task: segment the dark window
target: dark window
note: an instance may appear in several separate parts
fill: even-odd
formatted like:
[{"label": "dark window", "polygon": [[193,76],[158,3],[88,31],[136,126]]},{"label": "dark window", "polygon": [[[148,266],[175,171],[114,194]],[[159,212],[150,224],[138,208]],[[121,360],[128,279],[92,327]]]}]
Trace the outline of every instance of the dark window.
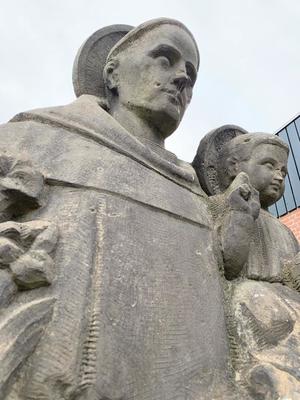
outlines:
[{"label": "dark window", "polygon": [[299,115],[276,134],[289,145],[290,153],[288,163],[288,175],[286,178],[286,187],[284,195],[276,204],[269,208],[269,211],[276,216],[281,216],[292,210],[300,206],[300,115]]}]

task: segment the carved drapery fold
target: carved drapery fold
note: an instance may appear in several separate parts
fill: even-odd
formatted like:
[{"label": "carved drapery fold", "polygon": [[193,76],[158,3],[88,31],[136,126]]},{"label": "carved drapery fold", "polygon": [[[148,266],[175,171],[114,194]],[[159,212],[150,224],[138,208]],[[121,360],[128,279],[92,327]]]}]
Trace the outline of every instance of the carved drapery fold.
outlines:
[{"label": "carved drapery fold", "polygon": [[14,157],[3,150],[0,154],[0,290],[0,398],[4,398],[14,380],[17,371],[34,349],[43,333],[45,328],[51,317],[55,299],[50,296],[37,297],[26,302],[19,301],[19,296],[22,292],[50,285],[54,279],[55,275],[54,263],[52,258],[58,239],[58,231],[56,225],[47,221],[40,220],[25,222],[17,222],[12,220],[25,217],[26,213],[42,206],[45,199],[45,188],[43,175],[31,165],[28,161]]}]

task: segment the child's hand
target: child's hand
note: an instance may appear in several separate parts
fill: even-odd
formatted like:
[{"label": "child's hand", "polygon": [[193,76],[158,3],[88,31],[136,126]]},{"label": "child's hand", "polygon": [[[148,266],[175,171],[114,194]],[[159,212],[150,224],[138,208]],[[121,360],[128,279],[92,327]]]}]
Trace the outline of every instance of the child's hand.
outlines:
[{"label": "child's hand", "polygon": [[293,259],[292,262],[293,260],[294,265],[297,265],[300,269],[300,250]]},{"label": "child's hand", "polygon": [[286,262],[283,268],[282,273],[282,279],[283,283],[292,288],[298,291],[300,291],[300,252],[298,252],[290,261]]},{"label": "child's hand", "polygon": [[229,187],[226,192],[227,198],[227,204],[230,210],[243,212],[247,214],[252,216],[254,220],[257,219],[261,208],[259,198],[259,193],[251,184],[249,178],[247,174],[243,172],[240,172]]}]

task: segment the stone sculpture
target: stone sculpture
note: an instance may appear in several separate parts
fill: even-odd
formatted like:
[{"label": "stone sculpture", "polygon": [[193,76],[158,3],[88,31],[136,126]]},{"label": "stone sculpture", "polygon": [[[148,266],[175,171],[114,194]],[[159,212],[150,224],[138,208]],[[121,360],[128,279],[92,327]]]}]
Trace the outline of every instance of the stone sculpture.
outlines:
[{"label": "stone sculpture", "polygon": [[42,174],[33,168],[30,163],[24,160],[14,158],[4,150],[0,154],[0,202],[1,206],[0,217],[0,280],[0,396],[2,400],[15,377],[16,371],[20,368],[37,344],[46,325],[50,321],[55,298],[43,288],[51,284],[55,275],[55,270],[52,255],[56,245],[58,234],[56,225],[47,221],[36,220],[25,222],[15,222],[10,219],[21,219],[25,215],[42,206],[44,195],[44,184]]},{"label": "stone sculpture", "polygon": [[[18,160],[21,152],[44,177],[45,193],[44,202],[39,205],[37,192],[15,191],[9,200],[12,204],[25,197],[29,202],[21,214],[4,205],[6,226],[13,230],[11,249],[13,257],[0,272],[21,291],[15,301],[11,295],[17,288],[7,290],[0,313],[0,344],[13,340],[16,345],[6,353],[0,348],[0,371],[1,399],[10,400],[161,400],[165,399],[192,400],[245,398],[233,387],[223,305],[223,295],[214,245],[212,223],[209,213],[207,196],[200,187],[194,169],[164,148],[164,139],[176,129],[191,98],[199,63],[198,49],[193,37],[184,25],[170,18],[150,21],[135,28],[117,25],[100,30],[90,37],[81,48],[75,62],[73,81],[78,100],[69,105],[21,113],[0,128],[1,146]],[[32,327],[34,337],[15,339],[24,321]],[[25,311],[17,322],[8,318]],[[23,230],[29,232],[30,240],[22,236]],[[19,202],[16,210],[20,211],[25,203]],[[9,307],[19,307],[11,315]],[[60,233],[57,244],[55,225]],[[36,315],[39,323],[32,321]]]},{"label": "stone sculpture", "polygon": [[268,207],[280,199],[284,191],[284,181],[287,171],[288,146],[275,135],[256,133],[251,134],[236,126],[224,126],[209,133],[201,142],[193,163],[203,187],[211,197],[211,207],[222,251],[224,277],[228,280],[224,284],[227,300],[227,321],[229,334],[231,341],[231,354],[237,381],[248,390],[255,399],[298,399],[300,395],[299,373],[300,361],[300,296],[298,292],[300,287],[300,261],[299,244],[290,230],[268,212]]}]

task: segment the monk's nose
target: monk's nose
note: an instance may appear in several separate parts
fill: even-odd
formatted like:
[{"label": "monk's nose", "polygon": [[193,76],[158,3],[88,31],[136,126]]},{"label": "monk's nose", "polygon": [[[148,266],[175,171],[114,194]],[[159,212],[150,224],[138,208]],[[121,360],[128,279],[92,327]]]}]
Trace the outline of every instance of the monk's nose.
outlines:
[{"label": "monk's nose", "polygon": [[173,81],[174,85],[175,84],[179,91],[183,91],[186,86],[189,79],[185,71],[181,71],[177,73]]}]

